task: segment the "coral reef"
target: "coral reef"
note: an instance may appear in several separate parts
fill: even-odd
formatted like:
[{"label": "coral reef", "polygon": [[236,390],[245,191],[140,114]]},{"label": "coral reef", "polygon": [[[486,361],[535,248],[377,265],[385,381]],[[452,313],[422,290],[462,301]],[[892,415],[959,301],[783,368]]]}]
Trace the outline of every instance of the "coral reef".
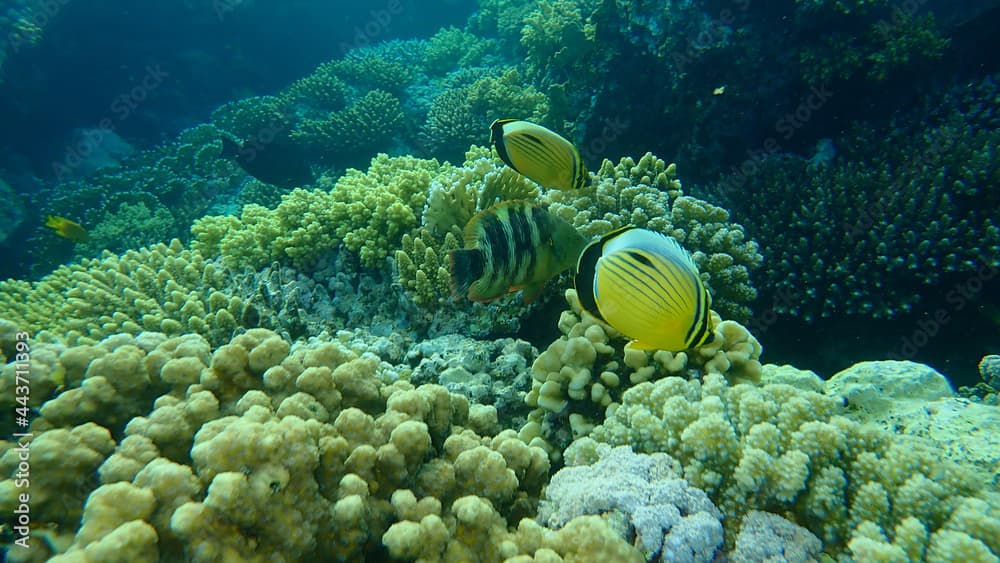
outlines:
[{"label": "coral reef", "polygon": [[502,72],[495,72],[479,78],[469,85],[444,90],[434,98],[428,110],[426,120],[421,127],[419,137],[423,148],[448,160],[457,159],[473,144],[488,140],[489,125],[496,119],[511,116],[545,124],[548,120],[548,102],[546,96],[528,83],[516,69],[507,69]]},{"label": "coral reef", "polygon": [[[844,417],[842,399],[782,384],[729,385],[721,374],[707,374],[701,382],[672,377],[638,384],[623,394],[621,405],[610,411],[603,424],[569,447],[564,455],[571,465],[595,461],[598,444],[629,445],[638,452],[668,452],[681,463],[685,480],[706,492],[724,514],[728,546],[735,540],[739,518],[755,509],[779,513],[821,537],[828,553],[849,549],[857,559],[870,560],[877,553],[893,553],[901,560],[908,554],[927,554],[929,560],[956,549],[986,557],[997,550],[996,536],[987,530],[997,521],[994,515],[1000,498],[970,470],[941,459],[931,445],[898,438]],[[972,523],[979,517],[985,526]]]},{"label": "coral reef", "polygon": [[[232,193],[245,174],[232,163],[218,158],[221,149],[218,141],[219,131],[209,124],[182,131],[175,141],[128,158],[119,167],[105,168],[84,179],[67,181],[34,195],[31,205],[40,212],[75,218],[91,233],[87,242],[77,243],[71,250],[77,258],[98,256],[104,249],[118,254],[128,249],[169,241],[173,238],[188,239],[190,224]],[[43,275],[52,269],[65,254],[58,249],[69,243],[50,235],[29,246],[27,252],[34,258],[36,274]]]},{"label": "coral reef", "polygon": [[[99,557],[114,544],[138,557],[212,560],[226,553],[246,559],[262,558],[356,560],[379,553],[383,533],[388,550],[402,554],[424,549],[458,554],[478,546],[513,555],[526,552],[518,543],[538,540],[543,529],[529,522],[525,531],[510,535],[506,527],[533,513],[550,465],[545,450],[525,445],[512,430],[500,431],[495,407],[469,405],[468,400],[437,385],[408,383],[404,369],[381,361],[364,347],[354,349],[340,340],[291,346],[271,331],[255,328],[214,349],[197,334],[171,338],[152,333],[112,335],[97,344],[64,349],[59,358],[65,369],[86,370],[83,379],[67,377],[71,389],[45,403],[33,424],[33,464],[62,464],[51,471],[33,517],[38,522],[79,530],[64,556],[66,561]],[[586,528],[616,550],[631,554],[630,548],[603,526],[589,520]],[[425,545],[411,523],[430,527],[438,541]],[[14,502],[12,479],[0,482],[3,506]],[[13,474],[17,453],[10,449],[1,460],[6,475]],[[584,523],[571,521],[557,538],[576,533]],[[117,446],[100,422],[124,437]],[[549,547],[563,552],[575,550],[558,542]],[[100,483],[86,480],[97,469]],[[74,428],[75,420],[97,420]]]},{"label": "coral reef", "polygon": [[697,377],[709,374],[722,374],[734,381],[758,382],[763,371],[759,359],[763,347],[745,328],[734,321],[723,321],[713,311],[711,323],[715,334],[714,341],[696,349],[682,352],[623,350],[624,340],[615,330],[582,311],[575,290],[569,289],[564,295],[571,308],[560,315],[558,327],[563,334],[536,358],[531,367],[532,387],[525,399],[528,405],[534,408],[521,431],[522,438],[530,442],[536,439],[556,457],[572,439],[587,435],[622,398],[627,390],[638,384],[672,376]]},{"label": "coral reef", "polygon": [[384,148],[404,118],[399,101],[392,93],[376,89],[368,92],[356,100],[343,110],[332,112],[322,119],[304,119],[290,132],[289,137],[292,141],[301,143],[318,155],[333,155],[342,163],[352,163],[357,159],[368,158],[372,153]]},{"label": "coral reef", "polygon": [[185,249],[175,238],[169,246],[161,244],[117,256],[106,252],[101,259],[91,259],[61,267],[38,282],[10,280],[0,282],[0,317],[13,322],[22,330],[31,331],[36,340],[91,344],[119,331],[137,335],[142,330],[153,330],[175,335],[190,331],[204,335],[216,344],[228,340],[238,327],[252,326],[258,313],[240,299],[225,293],[226,273],[222,267],[207,260],[199,252]]},{"label": "coral reef", "polygon": [[[953,273],[991,280],[1000,264],[1000,226],[990,211],[1000,206],[995,186],[1000,179],[1000,170],[994,157],[999,141],[996,112],[997,85],[990,79],[926,104],[935,107],[929,118],[899,117],[888,132],[861,129],[836,142],[840,156],[817,174],[809,162],[789,155],[760,161],[738,191],[724,185],[724,201],[736,219],[745,221],[749,235],[759,242],[768,259],[759,285],[775,295],[794,295],[792,300],[775,299],[775,311],[808,320],[841,313],[885,318],[907,313]],[[755,197],[742,197],[749,190]]]},{"label": "coral reef", "polygon": [[757,293],[749,278],[750,272],[760,266],[763,259],[755,242],[747,239],[743,225],[732,223],[726,210],[695,198],[684,196],[674,163],[669,164],[648,152],[637,161],[624,157],[616,166],[606,159],[594,176],[592,190],[546,192],[542,200],[550,205],[550,212],[570,222],[587,236],[597,236],[629,224],[668,234],[676,239],[690,252],[713,299],[712,306],[726,318],[743,321],[750,317],[749,303],[755,299]]},{"label": "coral reef", "polygon": [[402,236],[416,226],[425,204],[430,181],[442,168],[436,160],[423,160],[410,157],[391,157],[381,154],[372,159],[367,173],[352,169],[339,179],[330,191],[297,189],[284,196],[281,203],[273,210],[254,205],[246,206],[240,217],[215,216],[202,218],[191,228],[195,239],[191,246],[207,256],[221,256],[231,266],[248,266],[255,269],[274,262],[291,265],[301,270],[310,270],[321,257],[341,245],[357,255],[365,266],[376,268],[390,252],[399,247]]},{"label": "coral reef", "polygon": [[679,475],[680,465],[667,454],[637,454],[627,447],[612,448],[604,444],[597,448],[598,461],[590,465],[565,467],[553,475],[539,508],[538,520],[557,529],[576,516],[595,514],[613,521],[622,520],[627,527],[626,537],[641,549],[647,561],[675,561],[710,562],[723,541],[722,515],[703,491],[689,486]]}]

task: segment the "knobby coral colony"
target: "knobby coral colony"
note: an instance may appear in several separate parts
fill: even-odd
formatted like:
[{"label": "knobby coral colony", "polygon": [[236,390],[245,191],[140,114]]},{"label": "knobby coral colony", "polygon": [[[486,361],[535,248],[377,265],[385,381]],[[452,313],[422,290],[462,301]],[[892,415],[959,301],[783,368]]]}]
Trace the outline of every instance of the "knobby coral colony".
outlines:
[{"label": "knobby coral colony", "polygon": [[[872,561],[996,561],[1000,551],[1000,497],[994,468],[940,459],[928,439],[909,439],[865,424],[812,374],[761,364],[761,345],[745,327],[756,292],[749,275],[763,263],[757,245],[725,209],[684,193],[675,167],[651,154],[604,162],[588,175],[575,148],[558,154],[582,166],[552,177],[507,154],[506,162],[550,186],[585,189],[542,190],[477,143],[497,115],[517,116],[575,133],[615,82],[605,79],[620,45],[639,45],[655,56],[686,51],[674,38],[698,36],[704,17],[689,6],[666,11],[655,2],[605,2],[612,23],[592,16],[598,2],[483,2],[468,31],[446,29],[426,42],[386,42],[325,64],[278,95],[232,102],[170,146],[138,155],[120,168],[67,184],[52,193],[52,215],[81,218],[90,235],[78,251],[121,246],[33,281],[0,281],[0,416],[4,428],[12,428],[17,407],[30,416],[30,503],[21,502],[19,444],[3,442],[0,506],[6,516],[30,505],[30,535],[10,519],[4,529],[10,561],[219,560],[632,561],[678,558],[706,562],[722,553],[752,561],[797,553]],[[505,297],[488,304],[450,298],[448,255],[464,244],[462,229],[473,215],[523,199],[592,240],[631,226],[671,236],[690,253],[673,279],[684,279],[695,299],[704,292],[696,337],[665,346],[687,350],[645,350],[633,326],[599,321],[605,301],[579,296],[563,277],[548,282],[536,303],[568,303],[557,322],[559,336],[542,350],[509,338],[535,306]],[[369,153],[401,140],[434,153],[468,151],[462,164],[384,153],[335,180],[324,176],[292,192],[267,191],[268,208],[246,197],[266,191],[221,156],[223,134],[247,143],[277,134],[315,153],[361,148]],[[929,170],[959,170],[955,187],[980,185],[990,141],[953,115],[925,138],[927,146],[974,148],[925,154],[936,163],[911,172],[908,190]],[[882,79],[914,50],[883,44],[904,36],[872,33],[834,72]],[[996,227],[973,213],[974,231],[926,220],[927,237],[903,233],[916,263],[937,258],[934,233],[995,240]],[[973,195],[972,189],[908,201],[928,203],[883,230],[895,232]],[[673,100],[707,77],[675,57],[673,72],[662,75]],[[240,186],[247,204],[237,216],[204,216],[219,189]],[[820,73],[837,57],[836,40],[803,51],[803,73]],[[753,35],[723,32],[701,51],[705,61],[733,51]],[[817,2],[797,2],[795,25],[824,17]],[[860,197],[824,184],[806,192],[838,202]],[[31,362],[19,362],[15,352],[20,332],[30,333]],[[29,370],[29,410],[17,402],[18,377]],[[932,57],[939,41],[927,33],[920,47]],[[154,242],[188,235],[176,227],[194,222],[190,241]],[[883,2],[836,2],[847,12],[864,3],[887,9]],[[510,51],[525,65],[494,64]],[[966,255],[943,255],[944,264],[965,265]],[[922,20],[901,31],[919,38]],[[618,263],[646,267],[632,255]],[[810,269],[842,271],[831,262]]]},{"label": "knobby coral colony", "polygon": [[[955,465],[884,430],[861,425],[815,376],[760,364],[761,345],[740,323],[710,313],[709,335],[684,352],[630,348],[615,329],[584,313],[574,290],[564,292],[569,306],[558,319],[561,335],[539,354],[529,344],[510,341],[496,361],[495,343],[435,344],[404,324],[410,322],[409,295],[426,292],[426,311],[443,307],[465,327],[500,322],[498,311],[526,312],[516,299],[486,305],[452,301],[439,273],[444,253],[459,246],[453,232],[476,210],[508,195],[532,193],[489,149],[473,148],[462,167],[408,157],[377,156],[367,172],[350,172],[329,189],[293,190],[276,208],[248,207],[241,217],[208,217],[199,222],[191,249],[179,241],[62,268],[38,282],[2,281],[0,349],[9,362],[0,375],[0,409],[5,427],[12,427],[19,364],[14,354],[18,331],[29,331],[31,352],[31,530],[7,554],[27,560],[78,561],[358,560],[483,561],[583,560],[640,561],[688,552],[694,560],[709,561],[718,550],[755,554],[766,548],[852,556],[857,560],[990,561],[1000,552],[1000,494],[977,466]],[[761,259],[725,211],[683,194],[674,167],[648,154],[638,160],[604,161],[586,190],[546,191],[538,200],[585,235],[633,224],[671,235],[693,252],[685,268],[701,270],[704,285],[737,311],[745,272]],[[416,293],[357,291],[353,324],[312,326],[315,336],[292,341],[258,325],[282,326],[278,315],[237,296],[240,281],[228,269],[280,271],[286,280],[323,271],[326,255],[361,255],[353,274],[385,268],[395,249],[401,276],[407,259]],[[544,492],[554,469],[577,470],[605,458],[624,472],[598,497],[581,497],[563,484]],[[0,508],[12,515],[20,505],[18,444],[6,441],[0,463]],[[803,541],[799,548],[758,532],[764,524]],[[294,307],[326,307],[335,301],[302,299]],[[461,213],[444,212],[434,201],[452,201]],[[470,401],[469,396],[489,397],[504,409]],[[608,446],[629,445],[632,458],[609,450]],[[652,484],[635,494],[636,475]],[[383,322],[395,335],[377,336]]]}]

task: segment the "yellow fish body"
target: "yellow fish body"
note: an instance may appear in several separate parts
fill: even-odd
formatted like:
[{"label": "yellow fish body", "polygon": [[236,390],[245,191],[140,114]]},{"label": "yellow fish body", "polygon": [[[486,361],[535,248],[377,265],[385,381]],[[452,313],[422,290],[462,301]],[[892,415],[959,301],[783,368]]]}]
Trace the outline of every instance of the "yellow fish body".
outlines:
[{"label": "yellow fish body", "polygon": [[709,314],[711,300],[691,257],[676,240],[660,233],[629,226],[611,232],[587,246],[580,255],[575,282],[578,297],[583,308],[631,339],[629,346],[638,349],[658,349],[675,352],[709,343],[714,337]]},{"label": "yellow fish body", "polygon": [[568,190],[581,188],[589,184],[590,180],[589,174],[579,152],[573,144],[558,134],[544,127],[527,121],[511,119],[497,119],[491,126],[491,141],[503,161],[514,170],[544,187]]},{"label": "yellow fish body", "polygon": [[89,239],[89,235],[86,229],[76,222],[60,216],[48,215],[44,225],[54,230],[57,235],[75,242],[83,242]]},{"label": "yellow fish body", "polygon": [[540,293],[548,280],[574,265],[586,241],[571,225],[534,205],[523,201],[505,201],[497,204],[473,216],[465,227],[463,249],[450,251],[451,281],[453,295],[456,299],[464,296],[473,301],[490,301],[513,291],[522,290],[524,302],[530,302]]}]

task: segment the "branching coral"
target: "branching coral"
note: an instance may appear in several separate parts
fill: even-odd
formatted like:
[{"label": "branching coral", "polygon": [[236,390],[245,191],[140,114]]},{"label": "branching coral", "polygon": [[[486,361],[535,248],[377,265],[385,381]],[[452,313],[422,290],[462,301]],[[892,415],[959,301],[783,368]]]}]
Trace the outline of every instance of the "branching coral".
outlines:
[{"label": "branching coral", "polygon": [[525,399],[528,405],[535,408],[528,423],[521,429],[522,438],[530,442],[536,438],[555,454],[572,439],[587,435],[604,417],[606,410],[615,408],[629,388],[640,383],[676,375],[695,377],[710,374],[722,374],[734,381],[758,382],[761,375],[760,356],[762,349],[758,341],[741,325],[733,321],[721,321],[715,313],[711,321],[716,336],[713,342],[696,349],[674,353],[660,350],[653,353],[622,348],[624,341],[615,330],[582,311],[575,290],[566,290],[566,298],[571,308],[561,314],[558,325],[563,335],[549,345],[532,364],[532,388]]},{"label": "branching coral", "polygon": [[290,103],[294,102],[306,104],[314,109],[330,111],[336,111],[342,109],[349,92],[346,83],[337,75],[339,66],[332,62],[327,62],[319,65],[313,73],[292,83],[281,95],[282,99]]},{"label": "branching coral", "polygon": [[195,239],[193,247],[211,256],[221,255],[231,265],[248,265],[255,268],[274,262],[292,265],[301,270],[313,269],[317,260],[341,244],[359,257],[364,265],[375,268],[391,252],[398,248],[403,235],[416,227],[426,201],[428,186],[441,167],[435,160],[423,160],[410,157],[391,157],[381,154],[372,159],[367,173],[352,169],[339,179],[331,191],[297,189],[282,198],[282,203],[272,211],[256,205],[247,206],[239,219],[228,217],[207,217],[197,222],[193,228]]},{"label": "branching coral", "polygon": [[228,339],[236,328],[255,316],[241,300],[224,293],[225,273],[196,251],[186,250],[176,239],[168,246],[162,244],[117,256],[106,253],[103,257],[60,268],[38,282],[10,281],[0,282],[0,316],[14,322],[23,330],[38,331],[37,338],[92,343],[106,336],[120,331],[136,334],[143,330],[154,330],[173,335],[188,331],[198,332],[218,343]]},{"label": "branching coral", "polygon": [[385,147],[386,143],[396,132],[403,119],[403,115],[398,98],[391,94],[382,90],[372,90],[353,102],[350,106],[342,110],[333,112],[321,119],[303,119],[288,135],[293,142],[301,142],[317,154],[334,155],[342,159],[347,159],[370,156],[374,152]]},{"label": "branching coral", "polygon": [[[793,157],[772,158],[761,163],[738,193],[726,190],[727,202],[737,218],[746,221],[749,234],[759,241],[768,260],[761,285],[776,295],[795,295],[793,302],[776,303],[776,311],[808,319],[848,313],[885,318],[907,313],[928,292],[914,291],[914,286],[935,287],[950,271],[989,278],[1000,263],[1000,226],[991,211],[1000,205],[1000,197],[994,188],[1000,180],[1000,169],[994,156],[1000,143],[995,112],[997,87],[990,79],[963,94],[953,93],[940,102],[939,117],[897,119],[890,133],[858,130],[837,143],[844,159],[835,160],[818,174],[809,162]],[[741,195],[749,191],[756,195],[751,198]]]},{"label": "branching coral", "polygon": [[[761,509],[783,513],[823,538],[827,552],[849,549],[862,558],[873,552],[872,542],[893,542],[884,549],[944,549],[955,541],[983,554],[996,547],[994,537],[978,526],[965,524],[964,510],[989,521],[989,513],[996,510],[997,498],[986,495],[983,484],[962,468],[940,460],[930,448],[889,436],[884,431],[859,424],[841,416],[840,399],[782,384],[728,386],[720,374],[708,374],[702,382],[672,377],[636,385],[624,393],[622,402],[590,436],[577,441],[564,454],[573,463],[595,459],[596,443],[626,444],[641,452],[667,452],[681,462],[686,480],[707,492],[733,523],[748,510]],[[731,542],[735,530],[726,529]]]},{"label": "branching coral", "polygon": [[420,137],[423,144],[436,154],[442,151],[447,158],[458,158],[472,143],[484,143],[488,138],[490,125],[496,118],[515,117],[536,122],[547,122],[548,103],[545,95],[526,82],[516,69],[509,69],[498,76],[486,75],[468,86],[445,90],[435,98],[429,109],[426,123],[421,128]]},{"label": "branching coral", "polygon": [[624,157],[616,166],[606,159],[595,175],[592,188],[575,192],[563,191],[548,191],[541,200],[549,203],[551,212],[569,222],[587,236],[599,236],[619,227],[631,224],[668,234],[678,240],[692,255],[713,299],[712,306],[728,319],[744,320],[750,317],[749,303],[756,297],[756,290],[750,282],[750,271],[760,266],[762,259],[755,242],[747,239],[743,226],[732,222],[726,210],[695,198],[684,196],[674,166],[648,153],[637,161]]},{"label": "branching coral", "polygon": [[481,39],[470,33],[454,27],[448,27],[440,30],[429,39],[424,55],[424,67],[430,75],[442,75],[456,69],[473,67],[479,64],[483,58],[492,48],[491,41]]}]

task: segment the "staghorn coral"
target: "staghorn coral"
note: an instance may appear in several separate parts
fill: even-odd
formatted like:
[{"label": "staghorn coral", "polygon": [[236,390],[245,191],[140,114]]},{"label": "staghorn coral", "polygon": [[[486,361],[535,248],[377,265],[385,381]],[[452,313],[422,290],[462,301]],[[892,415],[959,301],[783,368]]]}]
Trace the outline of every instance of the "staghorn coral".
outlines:
[{"label": "staghorn coral", "polygon": [[712,306],[725,317],[739,321],[746,320],[750,315],[749,303],[758,295],[749,278],[750,271],[759,267],[762,261],[756,242],[748,240],[743,225],[731,222],[729,213],[724,209],[695,198],[684,196],[674,163],[668,164],[647,152],[639,161],[624,157],[616,166],[606,159],[594,177],[593,188],[574,192],[550,190],[543,195],[542,201],[549,204],[549,211],[572,224],[584,235],[592,237],[602,235],[616,228],[631,224],[673,236],[690,252],[713,299]]}]

